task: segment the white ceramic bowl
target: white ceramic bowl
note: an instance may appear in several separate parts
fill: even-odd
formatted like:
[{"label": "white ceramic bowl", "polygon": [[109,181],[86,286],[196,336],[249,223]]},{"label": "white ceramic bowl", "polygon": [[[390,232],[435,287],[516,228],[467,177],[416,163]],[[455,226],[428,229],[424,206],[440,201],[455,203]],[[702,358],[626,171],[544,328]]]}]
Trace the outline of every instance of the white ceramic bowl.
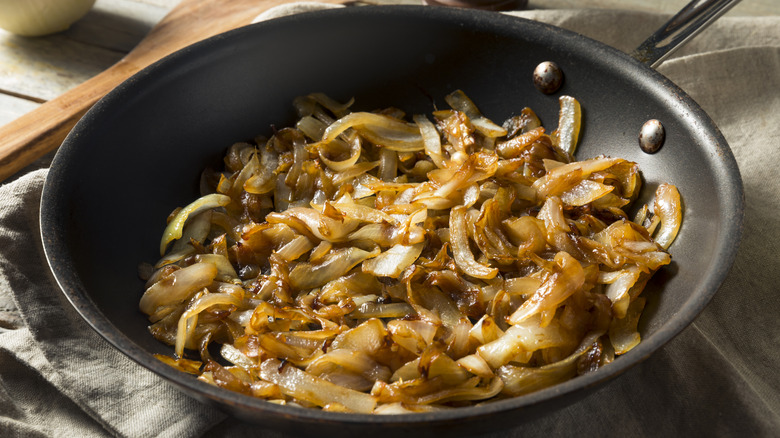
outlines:
[{"label": "white ceramic bowl", "polygon": [[12,33],[24,36],[42,36],[66,30],[73,23],[84,16],[94,5],[95,0],[0,0],[0,27]]}]

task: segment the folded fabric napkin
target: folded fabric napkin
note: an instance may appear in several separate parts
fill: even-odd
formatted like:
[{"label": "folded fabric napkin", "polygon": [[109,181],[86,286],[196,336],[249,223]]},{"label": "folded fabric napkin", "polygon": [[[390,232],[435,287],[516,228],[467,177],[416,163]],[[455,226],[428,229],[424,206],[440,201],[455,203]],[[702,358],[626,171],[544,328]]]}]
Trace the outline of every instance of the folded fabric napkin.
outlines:
[{"label": "folded fabric napkin", "polygon": [[[743,177],[746,194],[745,232],[734,268],[713,301],[690,327],[649,359],[579,402],[507,431],[486,436],[659,436],[774,436],[780,431],[780,327],[777,321],[780,251],[780,179],[776,178],[780,142],[780,17],[721,19],[658,69],[690,94],[716,122],[733,149]],[[131,437],[252,436],[275,437],[283,435],[235,420],[186,396],[112,348],[89,327],[68,304],[51,277],[43,255],[38,226],[39,199],[46,172],[43,168],[0,187],[0,436],[124,436]],[[568,28],[629,52],[669,17],[626,11],[582,10],[578,11],[522,11],[514,14]],[[305,2],[270,10],[261,19],[325,7]]]}]

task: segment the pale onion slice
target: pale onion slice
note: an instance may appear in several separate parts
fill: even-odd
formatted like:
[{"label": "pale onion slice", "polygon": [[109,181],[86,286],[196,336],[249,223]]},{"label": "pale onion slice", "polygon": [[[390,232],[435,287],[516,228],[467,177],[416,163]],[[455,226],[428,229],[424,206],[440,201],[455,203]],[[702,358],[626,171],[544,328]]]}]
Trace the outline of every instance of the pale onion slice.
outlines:
[{"label": "pale onion slice", "polygon": [[415,197],[414,202],[423,205],[428,209],[433,210],[446,210],[451,208],[457,204],[457,200],[451,199],[446,197],[438,196],[433,192],[424,192]]},{"label": "pale onion slice", "polygon": [[501,366],[506,364],[522,353],[533,352],[541,349],[564,346],[572,343],[571,335],[564,330],[558,320],[553,320],[545,327],[540,326],[541,319],[537,316],[533,316],[518,324],[510,326],[501,337],[477,348],[477,354],[489,364],[494,370]]},{"label": "pale onion slice", "polygon": [[[320,160],[327,165],[327,167],[334,171],[339,172],[345,171],[356,164],[361,155],[361,150],[362,152],[360,137],[356,135],[352,135],[345,143],[338,139],[333,139],[327,142],[323,141],[316,144]],[[336,145],[343,149],[342,144],[346,144],[349,149],[349,155],[342,160],[338,161],[333,160],[328,157],[329,153],[329,147],[332,145]]]},{"label": "pale onion slice", "polygon": [[507,236],[513,244],[518,247],[518,257],[523,257],[530,253],[538,253],[544,250],[546,246],[546,230],[544,220],[530,216],[522,216],[520,217],[513,217],[503,221],[504,228],[507,232]]},{"label": "pale onion slice", "polygon": [[397,227],[386,223],[375,223],[364,225],[348,235],[348,241],[362,241],[362,240],[375,242],[382,247],[390,247],[396,244],[400,243],[401,236]]},{"label": "pale onion slice", "polygon": [[380,163],[377,176],[384,181],[392,181],[397,177],[398,171],[398,163],[399,161],[398,152],[383,147],[379,152],[380,157],[379,161]]},{"label": "pale onion slice", "polygon": [[584,349],[584,350],[576,352],[563,360],[539,367],[526,367],[510,365],[504,365],[497,370],[498,375],[504,384],[502,393],[512,396],[517,396],[537,391],[554,385],[570,379],[577,374],[578,361],[591,349]]},{"label": "pale onion slice", "polygon": [[383,322],[379,319],[369,319],[356,327],[345,331],[336,336],[331,345],[330,349],[338,349],[342,348],[373,354],[377,353],[385,344],[385,340],[388,333]]},{"label": "pale onion slice", "polygon": [[300,263],[295,266],[290,273],[289,277],[290,285],[299,290],[306,290],[321,286],[346,274],[353,268],[363,261],[379,254],[379,249],[369,252],[356,247],[349,247],[333,251],[323,257],[322,261],[316,264],[308,263]]},{"label": "pale onion slice", "polygon": [[[425,286],[411,290],[414,295],[408,299],[417,314],[416,316],[421,320],[437,326],[454,327],[459,322],[460,314],[455,303],[447,297],[444,296],[438,288]],[[442,317],[440,315],[447,319],[447,323],[445,324]],[[411,292],[407,287],[407,293]],[[431,297],[427,296],[430,294],[434,295]],[[421,292],[416,289],[423,289]],[[443,314],[441,310],[445,310]],[[447,313],[452,312],[452,314]]]},{"label": "pale onion slice", "polygon": [[212,210],[208,210],[193,217],[187,222],[183,228],[181,237],[173,243],[171,250],[154,265],[154,269],[158,269],[166,265],[177,262],[194,253],[195,249],[191,243],[193,241],[202,243],[208,235],[211,228]]},{"label": "pale onion slice", "polygon": [[498,168],[498,156],[492,153],[479,152],[470,155],[466,161],[462,164],[452,177],[434,192],[434,196],[445,198],[451,195],[454,191],[466,188],[472,184],[483,180],[493,176]]},{"label": "pale onion slice", "polygon": [[525,133],[538,127],[541,126],[541,122],[535,112],[530,108],[526,107],[521,110],[520,114],[507,119],[502,125],[507,131],[507,137],[511,138],[514,137],[520,133]]},{"label": "pale onion slice", "polygon": [[277,169],[279,165],[279,159],[278,154],[273,151],[270,147],[266,147],[260,152],[261,156],[259,163],[259,167],[256,172],[243,183],[243,189],[249,193],[256,194],[265,194],[274,190],[277,174]]},{"label": "pale onion slice", "polygon": [[644,297],[638,297],[629,304],[625,317],[621,318],[613,318],[609,330],[609,337],[616,354],[624,354],[640,343],[641,337],[637,329],[639,320],[646,301]]},{"label": "pale onion slice", "polygon": [[484,116],[482,114],[471,99],[461,90],[457,90],[444,97],[445,101],[454,109],[462,112],[468,116],[473,126],[484,135],[489,138],[494,138],[506,135],[507,131],[503,127],[499,126]]},{"label": "pale onion slice", "polygon": [[[647,204],[643,204],[640,208],[636,213],[634,217],[633,222],[639,225],[645,226],[647,228],[646,224],[646,220],[648,219],[649,208]],[[647,230],[651,235],[652,231]]]},{"label": "pale onion slice", "polygon": [[477,323],[474,324],[469,333],[469,339],[480,345],[489,343],[503,336],[504,332],[496,323],[492,316],[484,314]]},{"label": "pale onion slice", "polygon": [[566,218],[563,213],[563,204],[561,203],[561,199],[556,196],[551,196],[545,201],[536,217],[538,219],[544,222],[544,226],[548,234],[561,232],[568,233],[571,229],[566,221]]},{"label": "pale onion slice", "polygon": [[548,173],[554,169],[572,163],[567,163],[556,160],[548,159],[546,158],[542,160],[543,162],[544,168],[546,173]]},{"label": "pale onion slice", "polygon": [[372,383],[377,380],[389,381],[392,373],[389,368],[378,363],[373,359],[367,353],[345,349],[332,349],[307,365],[305,371],[313,375],[327,379],[327,374],[342,370],[358,375]]},{"label": "pale onion slice", "polygon": [[300,118],[296,124],[296,128],[302,132],[307,137],[312,140],[317,142],[322,140],[324,132],[328,125],[324,122],[310,115],[307,115]]},{"label": "pale onion slice", "polygon": [[445,385],[451,386],[463,384],[472,377],[471,373],[459,366],[457,362],[448,355],[433,348],[427,351],[422,354],[419,359],[418,370],[420,373],[420,377],[426,377],[429,379],[439,378]]},{"label": "pale onion slice", "polygon": [[560,197],[564,204],[575,206],[582,206],[591,203],[613,191],[615,187],[610,185],[604,184],[586,179],[581,181],[575,186],[562,193]]},{"label": "pale onion slice", "polygon": [[581,289],[585,281],[585,275],[582,264],[566,252],[560,252],[555,255],[552,274],[547,277],[531,298],[524,302],[508,319],[509,324],[518,324],[535,315],[545,311],[554,311],[560,303],[577,291]]},{"label": "pale onion slice", "polygon": [[267,223],[286,223],[285,218],[293,218],[303,223],[312,234],[319,239],[334,242],[343,241],[347,235],[356,229],[359,224],[359,221],[347,218],[339,220],[329,217],[318,211],[312,208],[300,207],[291,207],[280,213],[271,213],[266,216]]},{"label": "pale onion slice", "polygon": [[198,199],[180,210],[168,224],[164,230],[160,245],[160,256],[164,255],[168,244],[172,241],[181,238],[184,226],[189,217],[194,217],[203,211],[228,205],[231,201],[231,197],[221,194],[209,194]]},{"label": "pale onion slice", "polygon": [[[244,166],[231,179],[233,180],[229,190],[225,194],[236,200],[240,196],[246,182],[254,175],[260,171],[260,162],[254,147],[248,144],[239,143],[233,146],[244,145],[239,154],[241,162],[245,162]],[[244,155],[248,153],[250,155]]]},{"label": "pale onion slice", "polygon": [[287,261],[291,261],[296,260],[303,255],[312,249],[314,246],[310,239],[305,236],[298,235],[279,249],[277,252],[278,255]]},{"label": "pale onion slice", "polygon": [[420,356],[404,364],[395,370],[391,377],[388,381],[394,383],[400,381],[406,381],[416,379],[421,377],[420,366]]},{"label": "pale onion slice", "polygon": [[357,220],[361,222],[366,222],[380,224],[382,223],[395,224],[398,222],[393,217],[380,210],[363,205],[352,203],[337,202],[332,205],[347,217]]},{"label": "pale onion slice", "polygon": [[397,244],[373,258],[362,263],[362,268],[363,272],[371,274],[377,277],[383,277],[398,278],[404,270],[415,262],[420,255],[425,246],[425,242],[421,242],[413,245],[403,245]]},{"label": "pale onion slice", "polygon": [[[350,181],[359,177],[373,177],[366,173],[379,166],[380,162],[378,161],[373,161],[371,162],[365,161],[356,164],[347,169],[339,172],[332,177],[332,181],[335,186]],[[358,199],[357,195],[353,193],[353,198]]]},{"label": "pale onion slice", "polygon": [[562,201],[557,196],[551,196],[545,201],[536,218],[543,221],[546,235],[547,242],[558,251],[564,251],[575,254],[577,253],[577,248],[572,245],[569,233],[571,229],[565,218]]},{"label": "pale onion slice", "polygon": [[606,169],[624,160],[618,158],[598,157],[592,159],[570,163],[550,169],[545,175],[534,182],[532,186],[538,193],[538,199],[542,200],[550,196],[559,196],[564,192],[574,187],[592,174]]},{"label": "pale onion slice", "polygon": [[354,270],[348,274],[332,281],[322,287],[318,296],[318,300],[322,303],[327,304],[336,304],[344,299],[367,295],[374,295],[383,288],[376,277],[366,274],[359,270]]},{"label": "pale onion slice", "polygon": [[240,300],[233,295],[221,293],[207,293],[196,299],[184,312],[179,319],[176,338],[175,349],[175,354],[179,357],[183,357],[184,348],[191,346],[191,335],[197,323],[198,314],[211,307],[216,305],[239,306]]},{"label": "pale onion slice", "polygon": [[543,127],[538,127],[529,131],[502,142],[498,142],[496,146],[496,151],[502,158],[507,159],[517,157],[527,148],[544,135],[545,131]]},{"label": "pale onion slice", "polygon": [[389,116],[366,112],[355,112],[342,117],[327,128],[323,136],[323,142],[331,141],[350,128],[356,129],[359,133],[373,143],[396,151],[407,152],[414,152],[424,150],[424,143],[419,129],[415,124],[411,124]]},{"label": "pale onion slice", "polygon": [[290,203],[293,192],[292,188],[285,183],[286,177],[286,173],[281,173],[277,175],[276,182],[273,193],[274,207],[275,211],[285,211],[290,205]]},{"label": "pale onion slice", "polygon": [[654,204],[653,213],[660,218],[661,225],[655,235],[655,240],[662,248],[667,249],[675,239],[678,233],[682,220],[682,205],[680,195],[676,187],[666,183],[660,185],[656,191]]},{"label": "pale onion slice", "polygon": [[442,403],[456,401],[463,401],[484,400],[496,396],[503,387],[503,382],[498,378],[490,379],[485,386],[480,386],[481,378],[476,376],[461,385],[450,387],[444,385],[441,380],[421,378],[408,381],[401,381],[389,384],[378,380],[372,389],[371,394],[376,396],[380,402],[385,403],[400,402],[411,405]]},{"label": "pale onion slice", "polygon": [[476,278],[488,279],[493,278],[498,274],[498,268],[491,268],[476,261],[474,255],[469,246],[469,236],[466,221],[466,208],[462,206],[452,208],[449,219],[449,224],[450,242],[452,249],[454,259],[459,268],[466,274]]},{"label": "pale onion slice", "polygon": [[261,301],[254,310],[250,318],[250,321],[247,327],[247,334],[255,334],[260,332],[276,330],[282,331],[289,330],[291,326],[301,325],[300,326],[311,324],[315,322],[315,318],[299,309],[288,307],[281,307],[275,306],[265,301]]},{"label": "pale onion slice", "polygon": [[581,107],[579,101],[573,97],[564,95],[559,98],[559,104],[560,106],[558,127],[551,135],[554,145],[569,155],[573,155],[576,149],[578,142],[581,125]]},{"label": "pale onion slice", "polygon": [[424,143],[424,149],[426,154],[438,168],[442,168],[446,167],[445,157],[444,157],[442,152],[441,137],[434,124],[424,115],[416,115],[412,117],[420,130]]},{"label": "pale onion slice", "polygon": [[479,184],[475,183],[470,185],[465,189],[463,197],[463,203],[464,207],[469,208],[473,207],[480,198],[480,189]]},{"label": "pale onion slice", "polygon": [[369,178],[364,181],[366,182],[361,181],[361,185],[362,184],[372,191],[372,194],[376,192],[383,191],[388,191],[401,192],[405,191],[409,189],[413,189],[417,188],[420,184],[416,183],[400,182],[384,182],[376,178]]},{"label": "pale onion slice", "polygon": [[599,282],[606,284],[604,292],[612,303],[613,314],[615,318],[624,318],[629,305],[630,299],[629,291],[638,280],[641,273],[640,268],[636,265],[632,265],[623,270],[617,271],[603,275],[603,280],[600,274]]},{"label": "pale onion slice", "polygon": [[224,343],[220,348],[220,355],[232,364],[246,368],[250,368],[256,365],[254,361],[238,349],[232,344]]},{"label": "pale onion slice", "polygon": [[263,333],[256,336],[258,346],[265,357],[275,357],[289,362],[298,366],[305,367],[320,356],[324,354],[322,348],[324,344],[322,340],[300,337],[296,335],[299,330],[279,333]]},{"label": "pale onion slice", "polygon": [[225,281],[237,280],[239,277],[229,260],[226,256],[219,254],[199,254],[194,257],[198,263],[210,263],[217,267],[218,271],[216,278],[216,280]]},{"label": "pale onion slice", "polygon": [[148,288],[143,295],[139,303],[139,307],[141,311],[148,315],[153,314],[158,307],[182,302],[190,297],[196,292],[212,284],[218,273],[217,267],[211,263],[197,263],[173,272]]},{"label": "pale onion slice", "polygon": [[377,404],[376,399],[371,395],[339,386],[301,370],[292,365],[286,364],[277,359],[267,359],[260,366],[260,377],[265,380],[278,385],[284,393],[297,399],[306,401],[321,407],[337,404],[352,412],[361,413],[371,413]]},{"label": "pale onion slice", "polygon": [[387,323],[387,330],[395,343],[404,348],[417,355],[421,354],[432,342],[438,328],[438,326],[429,322],[421,320],[411,320],[395,319]]},{"label": "pale onion slice", "polygon": [[429,412],[440,411],[452,408],[441,406],[437,406],[421,405],[397,402],[395,403],[386,403],[378,405],[372,414],[381,415],[392,415],[409,414]]},{"label": "pale onion slice", "polygon": [[485,379],[490,379],[496,376],[493,371],[484,359],[477,354],[471,354],[460,358],[456,361],[458,365],[467,371],[475,375]]},{"label": "pale onion slice", "polygon": [[341,103],[321,92],[315,92],[307,95],[308,98],[319,104],[331,112],[338,117],[342,117],[349,113],[349,109],[354,103],[354,98],[350,98],[347,102]]},{"label": "pale onion slice", "polygon": [[469,332],[473,325],[469,319],[464,315],[455,326],[449,327],[450,333],[449,337],[445,341],[447,348],[446,353],[453,358],[459,358],[469,353],[472,347],[470,343]]},{"label": "pale onion slice", "polygon": [[402,318],[415,314],[413,307],[407,303],[403,302],[399,303],[389,303],[381,304],[374,302],[367,302],[362,304],[356,309],[348,314],[349,317],[356,319],[383,318]]}]

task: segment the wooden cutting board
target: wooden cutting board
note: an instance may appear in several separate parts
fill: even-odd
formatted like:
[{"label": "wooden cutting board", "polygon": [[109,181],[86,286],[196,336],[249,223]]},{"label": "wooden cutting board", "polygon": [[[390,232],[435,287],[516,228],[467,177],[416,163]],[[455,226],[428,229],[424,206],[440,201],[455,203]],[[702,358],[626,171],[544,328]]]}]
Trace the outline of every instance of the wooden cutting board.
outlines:
[{"label": "wooden cutting board", "polygon": [[[175,7],[157,24],[137,46],[115,65],[78,86],[0,128],[0,181],[4,180],[42,156],[58,147],[76,123],[94,103],[126,79],[148,65],[173,52],[205,38],[251,23],[256,16],[272,7],[287,3],[283,0],[183,0]],[[339,3],[341,0],[317,0],[324,3]]]}]

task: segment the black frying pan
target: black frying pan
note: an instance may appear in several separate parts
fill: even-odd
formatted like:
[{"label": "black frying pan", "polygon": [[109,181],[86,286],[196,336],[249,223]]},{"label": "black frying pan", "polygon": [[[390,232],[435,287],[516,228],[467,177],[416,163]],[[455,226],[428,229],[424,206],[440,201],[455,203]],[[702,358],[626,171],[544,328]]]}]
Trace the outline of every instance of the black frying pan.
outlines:
[{"label": "black frying pan", "polygon": [[[573,33],[543,24],[492,13],[441,8],[437,7],[348,7],[268,21],[218,36],[183,50],[142,71],[101,100],[76,126],[56,155],[43,192],[41,222],[44,245],[51,268],[65,294],[89,324],[119,350],[194,397],[215,404],[240,418],[295,433],[357,436],[367,432],[382,435],[473,432],[517,425],[523,420],[574,401],[649,356],[689,324],[714,295],[734,260],[741,232],[743,197],[738,167],[721,133],[695,102],[663,76],[621,52]],[[551,388],[514,399],[450,411],[389,417],[331,413],[279,406],[204,384],[157,361],[151,353],[172,353],[148,334],[146,317],[137,310],[143,287],[135,269],[140,262],[153,262],[167,213],[195,198],[200,169],[220,159],[227,145],[293,122],[292,98],[318,90],[342,101],[355,96],[358,111],[394,105],[411,113],[431,111],[433,101],[444,108],[443,97],[457,87],[465,91],[488,117],[500,122],[529,105],[551,130],[556,125],[559,94],[571,94],[583,104],[583,130],[577,156],[581,159],[605,153],[638,162],[645,178],[645,202],[660,182],[676,184],[683,196],[686,213],[680,235],[670,249],[674,262],[659,272],[646,290],[649,304],[641,322],[642,344],[602,369]],[[534,89],[530,74],[538,62],[555,60],[566,74],[563,87],[551,96]],[[637,145],[637,135],[645,120],[658,118],[666,128],[666,144],[654,155],[644,154]]]}]

